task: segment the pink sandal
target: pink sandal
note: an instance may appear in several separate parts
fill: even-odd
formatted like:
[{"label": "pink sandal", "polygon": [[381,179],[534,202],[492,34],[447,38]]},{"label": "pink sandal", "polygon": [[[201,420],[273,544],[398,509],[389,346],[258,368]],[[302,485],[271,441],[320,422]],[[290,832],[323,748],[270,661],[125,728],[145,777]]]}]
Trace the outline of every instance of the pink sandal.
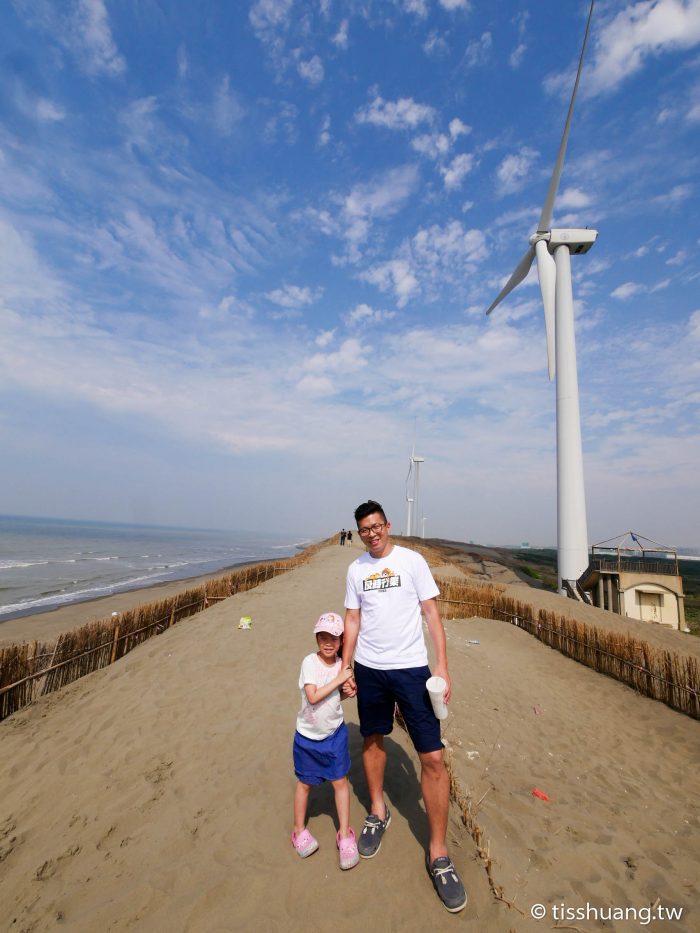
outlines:
[{"label": "pink sandal", "polygon": [[300,833],[293,832],[291,838],[292,843],[296,851],[301,858],[306,858],[315,852],[319,846],[318,841],[306,828]]},{"label": "pink sandal", "polygon": [[349,828],[349,835],[341,840],[339,831],[336,836],[336,843],[339,850],[340,868],[345,871],[352,868],[358,864],[360,858],[355,835],[353,830]]}]

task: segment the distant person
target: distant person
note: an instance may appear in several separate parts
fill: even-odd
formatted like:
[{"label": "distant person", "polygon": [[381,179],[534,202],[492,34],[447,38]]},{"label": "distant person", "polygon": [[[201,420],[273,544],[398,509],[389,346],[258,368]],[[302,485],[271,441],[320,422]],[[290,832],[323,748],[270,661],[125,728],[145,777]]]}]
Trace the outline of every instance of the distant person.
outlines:
[{"label": "distant person", "polygon": [[351,545],[352,539],[352,532],[349,528],[346,535],[347,543]]},{"label": "distant person", "polygon": [[435,674],[446,680],[445,703],[450,699],[451,683],[448,671],[445,634],[435,599],[440,592],[423,557],[412,550],[393,544],[389,536],[391,527],[380,504],[370,499],[355,510],[358,533],[368,549],[349,566],[346,584],[344,645],[341,653],[344,671],[355,654],[354,677],[344,684],[343,693],[356,694],[363,745],[363,765],[370,797],[370,809],[358,842],[359,856],[368,859],[376,856],[392,817],[384,799],[385,750],[383,737],[391,732],[397,703],[421,764],[421,788],[430,830],[430,840],[425,864],[439,898],[448,911],[457,913],[467,905],[466,891],[445,848],[449,805],[449,779],[443,758],[440,724],[433,711],[425,683],[431,675],[420,613],[424,613],[436,656]]},{"label": "distant person", "polygon": [[305,825],[310,788],[329,780],[333,787],[339,826],[336,838],[341,870],[351,869],[360,861],[355,834],[349,824],[350,797],[347,776],[350,766],[348,730],[343,717],[339,687],[352,676],[352,668],[342,665],[340,654],[344,627],[342,617],[330,611],[320,616],[314,628],[318,651],[305,657],[302,663],[299,681],[301,699],[293,745],[294,770],[298,781],[294,797],[294,830],[291,837],[294,848],[300,857],[306,858],[318,849],[318,842]]},{"label": "distant person", "polygon": [[342,529],[340,533],[340,545],[343,546],[345,545],[346,537],[346,533],[345,529]]}]

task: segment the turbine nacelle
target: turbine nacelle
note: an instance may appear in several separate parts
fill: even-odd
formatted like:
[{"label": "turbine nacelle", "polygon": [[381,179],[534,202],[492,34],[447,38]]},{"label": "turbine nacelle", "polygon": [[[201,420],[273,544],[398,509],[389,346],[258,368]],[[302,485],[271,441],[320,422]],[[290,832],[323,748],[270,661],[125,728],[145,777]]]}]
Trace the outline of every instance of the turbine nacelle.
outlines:
[{"label": "turbine nacelle", "polygon": [[534,241],[547,238],[549,251],[553,252],[556,247],[563,245],[567,246],[571,254],[583,254],[589,251],[597,239],[598,231],[587,228],[554,228],[544,235],[538,233],[529,239],[534,246]]}]

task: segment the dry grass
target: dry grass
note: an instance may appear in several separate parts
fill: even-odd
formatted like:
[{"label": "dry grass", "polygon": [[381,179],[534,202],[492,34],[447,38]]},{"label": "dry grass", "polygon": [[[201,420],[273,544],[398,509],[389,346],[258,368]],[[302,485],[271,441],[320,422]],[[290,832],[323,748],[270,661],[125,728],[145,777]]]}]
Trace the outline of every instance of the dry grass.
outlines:
[{"label": "dry grass", "polygon": [[543,610],[536,613],[530,605],[505,596],[502,588],[491,585],[479,585],[446,579],[440,581],[441,594],[439,601],[443,619],[456,619],[477,616],[482,618],[506,621],[524,629],[552,648],[593,669],[621,681],[643,695],[663,702],[671,707],[695,718],[700,718],[700,666],[695,658],[652,647],[649,643],[628,635],[611,632]]}]

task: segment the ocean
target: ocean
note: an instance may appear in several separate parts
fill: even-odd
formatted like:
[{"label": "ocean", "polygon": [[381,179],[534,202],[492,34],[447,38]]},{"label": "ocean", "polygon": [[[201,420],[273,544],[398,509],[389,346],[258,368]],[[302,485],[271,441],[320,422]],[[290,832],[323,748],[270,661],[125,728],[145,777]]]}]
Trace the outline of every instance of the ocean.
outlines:
[{"label": "ocean", "polygon": [[294,555],[308,540],[292,540],[292,536],[236,531],[231,532],[0,515],[0,621],[46,611],[70,604],[159,583],[212,573],[233,565],[263,559],[275,559]]}]

